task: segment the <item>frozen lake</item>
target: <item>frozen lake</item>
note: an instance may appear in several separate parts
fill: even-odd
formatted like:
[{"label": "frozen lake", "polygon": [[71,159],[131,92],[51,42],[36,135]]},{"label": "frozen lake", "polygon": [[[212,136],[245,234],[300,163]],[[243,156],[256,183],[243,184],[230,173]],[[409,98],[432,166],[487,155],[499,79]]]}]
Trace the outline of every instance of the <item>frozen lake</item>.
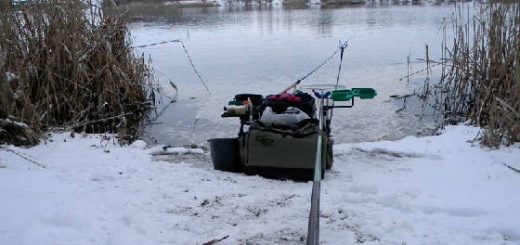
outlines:
[{"label": "frozen lake", "polygon": [[[181,8],[163,5],[145,5],[133,18],[130,28],[135,46],[179,38],[185,43],[197,68],[207,82],[211,95],[207,92],[191,68],[179,43],[172,43],[144,48],[137,48],[136,52],[151,57],[161,83],[170,95],[176,94],[169,84],[170,80],[178,86],[178,102],[169,106],[158,120],[146,129],[146,139],[164,144],[176,145],[202,142],[212,137],[233,137],[238,131],[238,119],[221,119],[222,107],[238,93],[274,94],[307,73],[319,64],[337,48],[339,40],[350,40],[345,53],[340,83],[348,87],[374,87],[379,93],[375,100],[358,101],[353,109],[334,110],[333,132],[336,142],[347,142],[370,141],[381,139],[394,139],[417,133],[423,125],[412,114],[399,115],[394,112],[401,106],[388,100],[390,95],[406,93],[414,88],[398,78],[407,75],[407,55],[413,60],[425,57],[425,47],[428,43],[431,59],[439,59],[442,36],[441,23],[455,11],[455,4],[393,4],[384,2],[363,5],[334,7],[306,6],[230,6]],[[335,83],[339,60],[338,55],[319,71],[307,79],[302,84]],[[415,63],[411,66],[412,71],[424,68],[425,64]],[[413,78],[421,82],[425,74],[419,74]]]}]

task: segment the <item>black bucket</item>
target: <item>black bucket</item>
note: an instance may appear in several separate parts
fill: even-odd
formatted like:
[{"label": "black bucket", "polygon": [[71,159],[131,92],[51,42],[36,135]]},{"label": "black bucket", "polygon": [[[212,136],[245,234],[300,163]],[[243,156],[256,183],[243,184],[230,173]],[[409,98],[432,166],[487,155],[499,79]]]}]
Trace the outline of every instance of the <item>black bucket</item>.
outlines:
[{"label": "black bucket", "polygon": [[242,170],[242,165],[240,161],[239,148],[239,143],[238,138],[215,138],[207,140],[210,144],[211,152],[211,156],[213,164],[214,169],[217,170],[227,171],[234,172],[238,172]]}]

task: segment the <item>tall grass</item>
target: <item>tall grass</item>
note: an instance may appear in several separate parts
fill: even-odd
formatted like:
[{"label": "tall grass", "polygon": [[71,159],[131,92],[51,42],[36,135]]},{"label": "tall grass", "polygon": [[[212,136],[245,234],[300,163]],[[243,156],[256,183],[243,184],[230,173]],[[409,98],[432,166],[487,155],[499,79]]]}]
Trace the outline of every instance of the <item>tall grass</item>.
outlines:
[{"label": "tall grass", "polygon": [[151,100],[153,76],[143,57],[136,58],[133,53],[126,23],[115,7],[106,6],[102,8],[84,0],[30,0],[19,6],[12,6],[9,1],[0,1],[0,79],[0,114],[25,123],[37,133],[54,127],[67,128],[88,132],[118,132],[123,140],[131,140],[137,136],[141,120],[146,114],[146,110],[153,104]]},{"label": "tall grass", "polygon": [[520,5],[516,3],[501,2],[488,5],[483,5],[475,16],[466,16],[464,9],[459,9],[452,21],[455,35],[452,43],[444,42],[444,47],[441,83],[432,85],[428,84],[425,90],[427,95],[434,95],[437,102],[437,109],[442,111],[446,122],[453,123],[468,121],[485,129],[480,142],[491,147],[497,147],[502,144],[510,144],[520,141]]}]

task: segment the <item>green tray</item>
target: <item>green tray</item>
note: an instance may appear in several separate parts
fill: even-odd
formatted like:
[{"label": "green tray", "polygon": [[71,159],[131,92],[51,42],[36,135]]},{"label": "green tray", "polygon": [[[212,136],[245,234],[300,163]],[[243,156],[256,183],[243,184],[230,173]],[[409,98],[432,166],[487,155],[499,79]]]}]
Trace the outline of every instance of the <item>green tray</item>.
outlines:
[{"label": "green tray", "polygon": [[374,98],[377,94],[376,90],[372,88],[351,88],[353,89],[348,89],[338,90],[332,91],[331,99],[335,101],[348,101],[354,98],[354,97],[358,97],[361,99],[370,99]]}]

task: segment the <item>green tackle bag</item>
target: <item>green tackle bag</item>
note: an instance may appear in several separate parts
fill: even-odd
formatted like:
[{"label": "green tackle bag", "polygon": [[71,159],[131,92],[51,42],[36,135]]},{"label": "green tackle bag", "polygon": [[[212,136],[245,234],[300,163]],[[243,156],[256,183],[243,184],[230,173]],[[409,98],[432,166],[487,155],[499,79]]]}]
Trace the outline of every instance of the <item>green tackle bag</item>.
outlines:
[{"label": "green tackle bag", "polygon": [[[265,127],[259,123],[252,123],[247,133],[240,138],[240,149],[241,161],[245,168],[264,168],[291,169],[301,169],[309,171],[313,173],[315,162],[317,144],[318,130],[317,122],[311,122],[297,129],[278,129]],[[322,144],[322,170],[329,169],[332,167],[332,142],[324,133]]]}]

